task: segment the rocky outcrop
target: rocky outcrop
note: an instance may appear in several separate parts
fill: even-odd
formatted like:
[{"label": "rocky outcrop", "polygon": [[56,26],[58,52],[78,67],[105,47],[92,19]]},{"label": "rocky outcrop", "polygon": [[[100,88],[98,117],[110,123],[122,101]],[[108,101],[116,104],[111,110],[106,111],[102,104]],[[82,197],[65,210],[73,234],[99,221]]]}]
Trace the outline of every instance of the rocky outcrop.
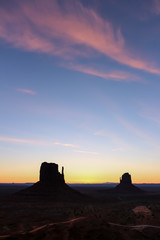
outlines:
[{"label": "rocky outcrop", "polygon": [[65,183],[64,178],[64,167],[62,167],[62,172],[61,174],[58,170],[58,164],[52,163],[43,162],[41,165],[40,170],[40,179],[39,177],[40,182],[52,182],[54,184],[61,184]]},{"label": "rocky outcrop", "polygon": [[68,201],[81,201],[86,200],[86,196],[69,187],[65,182],[64,177],[64,167],[62,167],[62,172],[61,174],[58,170],[58,164],[54,163],[50,163],[44,162],[41,165],[40,170],[39,181],[30,187],[19,192],[18,194],[23,196],[32,197],[38,197],[38,199],[43,198],[47,199],[51,199],[54,201],[59,201],[63,202]]},{"label": "rocky outcrop", "polygon": [[124,173],[120,179],[120,184],[117,185],[114,189],[115,192],[124,193],[138,193],[143,192],[142,190],[132,184],[132,182],[131,175],[128,173]]},{"label": "rocky outcrop", "polygon": [[129,184],[132,184],[131,175],[128,173],[124,173],[120,179],[120,184],[122,185],[127,184],[131,185]]}]

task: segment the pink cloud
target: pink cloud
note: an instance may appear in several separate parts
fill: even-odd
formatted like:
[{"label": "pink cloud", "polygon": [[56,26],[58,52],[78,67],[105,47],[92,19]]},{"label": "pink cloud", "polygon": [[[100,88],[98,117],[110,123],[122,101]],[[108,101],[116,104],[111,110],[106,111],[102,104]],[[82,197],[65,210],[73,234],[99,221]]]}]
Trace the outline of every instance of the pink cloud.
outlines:
[{"label": "pink cloud", "polygon": [[48,146],[58,145],[64,147],[78,148],[78,146],[77,146],[73,144],[72,144],[57,142],[42,141],[30,139],[13,138],[9,137],[0,137],[0,141],[3,142],[13,143],[26,144],[33,145]]},{"label": "pink cloud", "polygon": [[29,94],[31,95],[35,95],[37,93],[33,91],[28,89],[18,89],[15,91],[17,91]]},{"label": "pink cloud", "polygon": [[4,142],[15,143],[27,144],[36,145],[46,146],[51,145],[49,142],[35,140],[25,139],[14,138],[6,137],[0,137],[0,141]]},{"label": "pink cloud", "polygon": [[94,132],[94,135],[99,136],[106,136],[106,135],[105,131],[101,130]]},{"label": "pink cloud", "polygon": [[158,16],[160,13],[160,1],[158,0],[153,0],[153,5],[152,9],[153,13],[157,14]]},{"label": "pink cloud", "polygon": [[[40,0],[34,0],[32,1],[17,1],[17,7],[13,11],[0,8],[0,37],[15,47],[22,48],[26,50],[50,54],[66,58],[71,58],[78,55],[83,56],[89,56],[96,53],[102,54],[122,64],[152,73],[156,74],[160,74],[160,69],[156,65],[151,62],[148,62],[139,57],[131,51],[127,50],[125,40],[121,33],[120,29],[115,30],[111,24],[111,23],[103,19],[93,10],[85,7],[78,1],[63,1],[63,8],[59,5],[57,0],[52,1],[48,0],[44,1]],[[112,75],[113,79],[117,77]],[[120,79],[124,79],[122,75]]]},{"label": "pink cloud", "polygon": [[118,71],[106,72],[101,71],[91,68],[86,67],[81,65],[70,65],[70,67],[69,68],[85,73],[92,75],[97,76],[104,79],[111,79],[115,81],[128,82],[146,82],[143,79],[138,76],[122,71]]}]

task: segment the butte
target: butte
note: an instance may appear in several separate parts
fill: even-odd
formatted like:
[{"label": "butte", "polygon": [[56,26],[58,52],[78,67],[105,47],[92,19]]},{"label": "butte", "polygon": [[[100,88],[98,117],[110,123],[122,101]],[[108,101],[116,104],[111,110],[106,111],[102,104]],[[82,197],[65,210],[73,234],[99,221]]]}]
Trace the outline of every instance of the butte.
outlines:
[{"label": "butte", "polygon": [[120,179],[120,183],[113,189],[114,192],[121,193],[127,193],[131,194],[138,193],[143,193],[143,191],[139,188],[132,184],[132,182],[131,175],[128,173],[124,173]]},{"label": "butte", "polygon": [[44,162],[41,165],[40,170],[39,181],[30,187],[27,188],[17,193],[19,195],[27,197],[34,197],[51,199],[57,201],[69,201],[74,200],[72,201],[80,200],[80,201],[85,199],[87,197],[86,196],[82,194],[68,186],[65,182],[64,175],[64,167],[62,167],[62,172],[61,174],[58,170],[58,164],[54,163],[50,163]]}]

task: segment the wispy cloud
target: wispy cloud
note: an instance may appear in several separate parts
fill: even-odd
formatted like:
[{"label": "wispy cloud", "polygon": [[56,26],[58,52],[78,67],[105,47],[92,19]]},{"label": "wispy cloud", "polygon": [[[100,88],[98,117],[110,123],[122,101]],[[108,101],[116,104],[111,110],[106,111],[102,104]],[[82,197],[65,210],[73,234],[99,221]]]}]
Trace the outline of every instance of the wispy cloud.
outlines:
[{"label": "wispy cloud", "polygon": [[120,148],[115,148],[111,150],[114,152],[120,152],[118,151],[122,152],[123,150],[123,148],[119,147]]},{"label": "wispy cloud", "polygon": [[29,94],[31,95],[35,95],[36,93],[37,92],[27,89],[16,89],[16,91]]},{"label": "wispy cloud", "polygon": [[105,131],[101,130],[97,131],[96,132],[95,130],[94,135],[102,136],[106,136],[106,135]]},{"label": "wispy cloud", "polygon": [[122,82],[146,82],[143,79],[138,76],[123,71],[119,71],[115,70],[111,72],[104,72],[99,70],[84,66],[80,65],[75,65],[73,64],[68,67],[70,68],[77,71],[85,73],[92,75],[97,76],[104,79],[111,79],[115,81]]},{"label": "wispy cloud", "polygon": [[152,12],[158,15],[160,14],[160,0],[153,0],[152,3],[153,4],[152,8]]},{"label": "wispy cloud", "polygon": [[[152,73],[156,74],[160,74],[160,69],[153,63],[145,60],[133,51],[128,49],[124,38],[121,33],[120,29],[115,30],[110,22],[105,20],[101,17],[92,9],[86,8],[78,1],[63,1],[63,6],[56,0],[53,1],[49,0],[44,1],[40,0],[38,1],[35,0],[31,1],[16,1],[17,5],[14,9],[0,8],[0,37],[15,47],[24,49],[28,51],[32,51],[50,54],[66,58],[72,58],[76,56],[87,56],[89,57],[95,53],[98,53],[108,57],[122,64]],[[120,79],[123,79],[123,75],[117,73]],[[99,74],[95,72],[94,74]],[[114,79],[113,74],[112,77]]]},{"label": "wispy cloud", "polygon": [[120,152],[120,149],[123,150],[121,149],[125,150],[130,148],[131,147],[127,141],[123,140],[123,137],[119,136],[115,133],[111,131],[99,130],[100,131],[95,131],[94,134],[96,136],[107,137],[115,146],[116,147],[112,149],[113,152],[113,149],[118,149],[117,151],[119,150]]},{"label": "wispy cloud", "polygon": [[101,153],[95,152],[86,151],[80,150],[75,150],[73,151],[77,153],[88,154],[95,155],[99,155]]},{"label": "wispy cloud", "polygon": [[37,145],[46,146],[51,145],[51,143],[45,141],[41,141],[28,139],[12,138],[8,137],[0,137],[0,141],[4,142],[13,143],[29,144],[33,145]]},{"label": "wispy cloud", "polygon": [[146,119],[150,120],[159,125],[160,125],[160,118],[159,107],[149,105],[148,103],[148,105],[145,103],[146,104],[142,103],[140,104],[141,108],[140,116],[141,116]]},{"label": "wispy cloud", "polygon": [[58,142],[54,142],[54,145],[57,145],[65,147],[78,148],[79,146],[73,144],[63,143]]},{"label": "wispy cloud", "polygon": [[0,141],[3,142],[14,143],[25,144],[34,145],[45,146],[49,146],[58,145],[62,147],[76,148],[80,147],[79,146],[72,144],[57,142],[46,141],[42,141],[30,139],[13,138],[9,137],[0,137]]},{"label": "wispy cloud", "polygon": [[137,136],[150,146],[154,147],[159,149],[158,140],[157,140],[152,136],[145,131],[142,130],[133,124],[131,122],[127,121],[121,117],[119,117],[119,122],[128,130],[133,134]]},{"label": "wispy cloud", "polygon": [[149,139],[146,133],[145,133],[141,130],[135,126],[130,122],[127,121],[121,117],[119,117],[119,120],[122,125],[131,132],[138,136],[139,137],[143,138],[144,139],[149,140]]}]

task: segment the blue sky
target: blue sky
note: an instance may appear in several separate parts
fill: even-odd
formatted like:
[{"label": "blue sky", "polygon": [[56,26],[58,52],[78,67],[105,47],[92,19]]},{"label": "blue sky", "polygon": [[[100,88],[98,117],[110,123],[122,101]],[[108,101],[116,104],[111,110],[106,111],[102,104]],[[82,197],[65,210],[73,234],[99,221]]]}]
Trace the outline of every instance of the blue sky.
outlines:
[{"label": "blue sky", "polygon": [[18,0],[8,1],[1,0],[0,5],[0,99],[1,116],[0,121],[0,182],[31,182],[38,180],[39,165],[44,161],[55,162],[65,167],[66,182],[97,182],[118,181],[120,176],[127,171],[132,175],[134,182],[160,182],[159,171],[160,164],[159,160],[160,154],[160,115],[159,110],[160,100],[159,91],[160,65],[159,48],[160,0],[149,1],[145,0],[140,1],[114,0],[100,1],[96,0],[80,1],[68,1],[44,0],[22,1]]}]

